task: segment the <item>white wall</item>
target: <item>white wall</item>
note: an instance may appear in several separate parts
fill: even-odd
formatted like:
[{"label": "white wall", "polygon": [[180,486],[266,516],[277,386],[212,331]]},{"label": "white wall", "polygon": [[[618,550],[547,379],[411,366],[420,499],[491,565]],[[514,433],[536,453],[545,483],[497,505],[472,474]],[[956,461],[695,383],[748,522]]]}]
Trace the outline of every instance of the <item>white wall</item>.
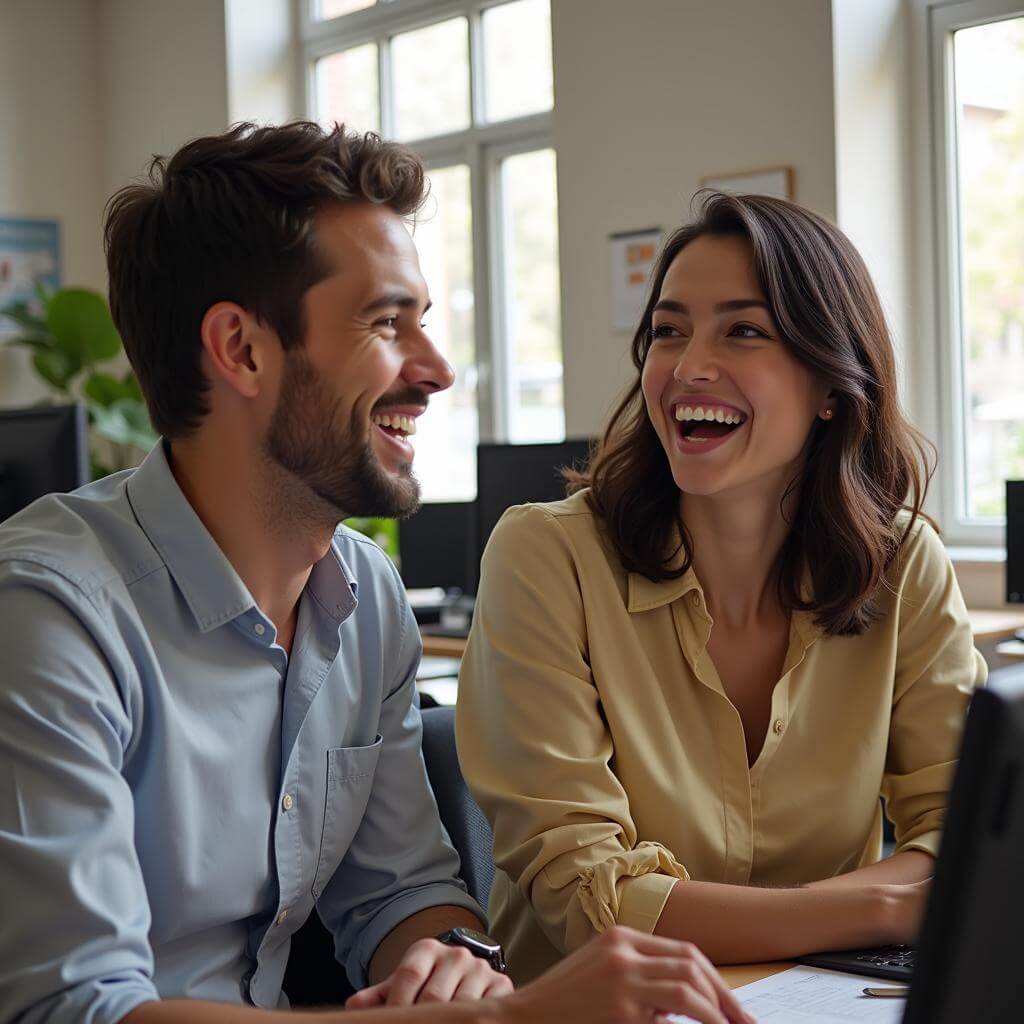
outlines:
[{"label": "white wall", "polygon": [[627,354],[630,336],[611,332],[609,316],[607,237],[611,232],[655,226],[671,229],[686,220],[689,201],[702,176],[784,164],[795,168],[796,200],[833,218],[836,212],[831,19],[829,5],[821,0],[715,0],[648,0],[627,4],[617,0],[552,0],[552,20],[555,84],[554,134],[558,158],[566,424],[570,437],[598,432],[614,399],[630,378]]},{"label": "white wall", "polygon": [[902,373],[904,403],[914,399],[908,384],[920,339],[915,333],[912,263],[913,240],[910,117],[911,78],[908,59],[909,13],[903,0],[833,0],[837,214],[838,223],[859,249],[873,277],[895,337]]},{"label": "white wall", "polygon": [[[98,153],[97,54],[94,0],[4,0],[0,5],[0,216],[53,218],[60,222],[64,283],[104,287],[100,233]],[[26,352],[0,345],[0,404],[32,403],[45,393],[30,370]]]},{"label": "white wall", "polygon": [[186,141],[200,135],[222,131],[228,124],[228,105],[224,0],[97,0],[100,63],[99,112],[103,153],[101,184],[102,200],[143,172],[153,154],[171,154]]},{"label": "white wall", "polygon": [[[103,205],[113,192],[144,172],[153,153],[170,154],[192,136],[221,131],[229,123],[224,3],[220,0],[6,0],[0,3],[0,216],[53,217],[62,222],[63,282],[105,290],[106,280],[101,238]],[[26,352],[0,345],[0,404],[27,404],[46,395],[30,368]]]}]

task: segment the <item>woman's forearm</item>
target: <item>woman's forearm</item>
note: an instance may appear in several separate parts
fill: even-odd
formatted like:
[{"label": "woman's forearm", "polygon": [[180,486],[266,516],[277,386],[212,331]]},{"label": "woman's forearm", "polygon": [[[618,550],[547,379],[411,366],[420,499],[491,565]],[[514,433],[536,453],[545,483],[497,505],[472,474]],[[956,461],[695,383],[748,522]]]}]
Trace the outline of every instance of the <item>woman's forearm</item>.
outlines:
[{"label": "woman's forearm", "polygon": [[929,853],[918,850],[907,850],[855,871],[809,883],[807,888],[822,890],[854,887],[875,884],[909,884],[923,881],[933,876],[935,863],[934,859]]},{"label": "woman's forearm", "polygon": [[787,959],[817,951],[876,945],[903,940],[900,934],[905,913],[899,886],[867,885],[821,889],[807,888],[767,889],[689,880],[676,882],[655,928],[655,934],[694,942],[714,963],[727,964]]}]

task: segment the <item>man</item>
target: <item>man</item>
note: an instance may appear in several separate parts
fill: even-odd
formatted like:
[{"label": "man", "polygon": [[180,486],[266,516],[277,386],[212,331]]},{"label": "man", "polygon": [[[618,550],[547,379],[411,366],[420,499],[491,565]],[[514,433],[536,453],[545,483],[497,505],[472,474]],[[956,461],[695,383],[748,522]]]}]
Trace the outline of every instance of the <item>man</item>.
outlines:
[{"label": "man", "polygon": [[[543,1020],[554,986],[506,998],[512,986],[459,930],[484,928],[482,913],[457,879],[457,858],[443,836],[422,764],[414,679],[421,648],[418,631],[392,563],[370,542],[336,524],[347,515],[407,516],[419,504],[409,439],[432,394],[451,385],[453,372],[423,331],[429,300],[406,223],[424,200],[424,169],[404,148],[303,123],[280,128],[242,127],[188,144],[167,163],[155,160],[149,183],[122,189],[108,206],[105,234],[112,311],[162,441],[137,469],[35,504],[0,528],[0,648],[5,653],[0,706],[0,894],[0,1020],[224,1024],[288,1006],[281,988],[291,936],[316,907],[356,988],[353,1009],[481,999],[514,1020]],[[705,960],[688,948],[616,933],[569,977],[588,971],[605,979],[588,986],[608,1007],[629,997],[637,1007],[696,1008],[716,1021],[733,1005]],[[380,1020],[485,1020],[424,1007]]]}]

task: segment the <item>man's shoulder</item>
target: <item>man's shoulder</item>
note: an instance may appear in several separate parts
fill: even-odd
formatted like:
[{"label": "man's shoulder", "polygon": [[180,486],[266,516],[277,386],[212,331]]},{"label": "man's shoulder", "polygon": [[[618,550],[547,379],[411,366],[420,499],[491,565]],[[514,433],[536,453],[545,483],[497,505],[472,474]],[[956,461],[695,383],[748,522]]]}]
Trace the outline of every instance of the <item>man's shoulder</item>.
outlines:
[{"label": "man's shoulder", "polygon": [[125,489],[131,470],[102,479],[68,494],[49,494],[39,499],[0,525],[0,581],[15,582],[49,578],[62,580],[89,598],[113,584],[126,585],[162,566],[162,560],[136,521]]}]

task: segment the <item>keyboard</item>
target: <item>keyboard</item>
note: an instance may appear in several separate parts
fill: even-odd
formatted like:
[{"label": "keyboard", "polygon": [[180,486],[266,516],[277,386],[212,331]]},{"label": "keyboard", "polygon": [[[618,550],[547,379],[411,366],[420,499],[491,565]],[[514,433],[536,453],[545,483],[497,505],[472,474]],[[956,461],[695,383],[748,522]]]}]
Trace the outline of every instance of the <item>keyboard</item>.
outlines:
[{"label": "keyboard", "polygon": [[895,945],[875,948],[821,953],[798,958],[798,963],[849,973],[900,981],[909,983],[914,969],[915,948],[907,945]]}]

